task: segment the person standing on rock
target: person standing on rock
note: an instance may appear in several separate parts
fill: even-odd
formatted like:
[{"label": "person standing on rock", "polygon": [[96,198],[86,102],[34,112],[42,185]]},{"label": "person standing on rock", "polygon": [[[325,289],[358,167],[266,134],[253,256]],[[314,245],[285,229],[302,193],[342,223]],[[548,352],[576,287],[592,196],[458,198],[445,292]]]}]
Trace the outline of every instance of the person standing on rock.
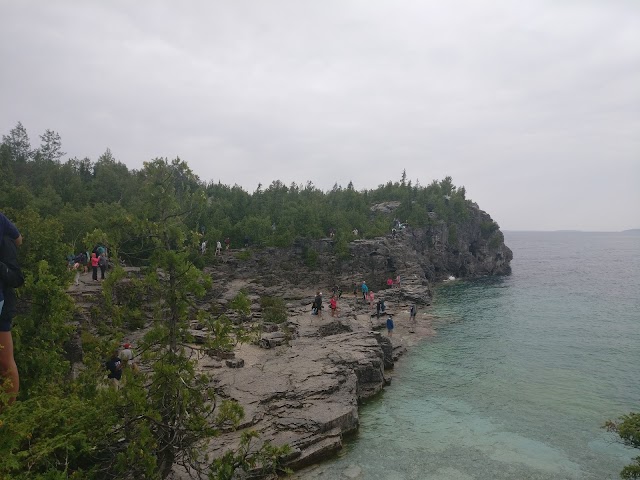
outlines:
[{"label": "person standing on rock", "polygon": [[96,253],[91,253],[91,260],[92,274],[92,278],[94,281],[98,281],[97,273],[99,264],[99,259],[96,255]]},{"label": "person standing on rock", "polygon": [[229,251],[230,247],[230,239],[231,238],[227,237],[224,242],[225,242],[225,250],[228,251]]},{"label": "person standing on rock", "polygon": [[380,298],[376,304],[376,318],[379,318],[381,310],[381,300]]},{"label": "person standing on rock", "polygon": [[363,299],[365,302],[366,303],[369,290],[367,286],[365,281],[363,281],[361,286],[361,290],[363,295]]},{"label": "person standing on rock", "polygon": [[388,336],[391,337],[393,333],[394,325],[393,319],[392,319],[391,315],[389,315],[386,321],[386,325],[388,332]]},{"label": "person standing on rock", "polygon": [[335,296],[336,295],[332,296],[330,300],[331,316],[334,317],[337,310],[337,301]]},{"label": "person standing on rock", "polygon": [[214,255],[214,256],[221,255],[221,248],[222,246],[220,241],[218,240],[216,243],[216,249]]},{"label": "person standing on rock", "polygon": [[413,325],[416,321],[417,309],[417,308],[415,304],[412,304],[411,308],[410,309],[410,319]]},{"label": "person standing on rock", "polygon": [[315,303],[317,311],[317,315],[321,317],[322,317],[322,292],[318,292],[315,299]]},{"label": "person standing on rock", "polygon": [[105,280],[105,273],[108,266],[108,260],[106,256],[106,253],[103,252],[100,256],[99,258],[98,265],[100,269],[101,276],[101,280]]}]

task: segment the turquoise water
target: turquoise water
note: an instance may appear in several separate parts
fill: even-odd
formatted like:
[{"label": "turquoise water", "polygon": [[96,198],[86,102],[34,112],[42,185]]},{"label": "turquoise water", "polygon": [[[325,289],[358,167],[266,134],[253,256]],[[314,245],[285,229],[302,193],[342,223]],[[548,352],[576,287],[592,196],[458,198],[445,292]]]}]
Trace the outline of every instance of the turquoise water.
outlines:
[{"label": "turquoise water", "polygon": [[401,480],[533,479],[546,480],[571,479],[616,479],[621,468],[640,452],[627,448],[600,427],[606,419],[640,408],[640,236],[619,234],[506,232],[506,242],[514,252],[512,276],[469,282],[454,282],[437,288],[433,311],[439,318],[435,323],[436,335],[415,348],[395,366],[393,386],[361,409],[361,427],[357,437],[349,442],[339,458],[306,473],[309,478],[339,479],[343,478]]}]

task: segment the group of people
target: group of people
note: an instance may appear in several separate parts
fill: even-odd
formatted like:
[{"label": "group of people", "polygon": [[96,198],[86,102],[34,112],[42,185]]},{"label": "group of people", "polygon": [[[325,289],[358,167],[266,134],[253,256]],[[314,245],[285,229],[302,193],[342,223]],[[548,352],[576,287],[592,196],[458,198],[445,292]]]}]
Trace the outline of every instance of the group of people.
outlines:
[{"label": "group of people", "polygon": [[[359,284],[354,282],[353,289],[354,297],[357,297],[358,289],[361,292],[363,300],[369,303],[370,307],[373,307],[375,296],[373,291],[371,291],[364,280]],[[330,301],[331,315],[335,316],[337,309],[337,300],[342,296],[342,289],[337,285],[333,287],[333,294]],[[312,304],[312,315],[322,315],[322,305],[323,301],[322,292],[318,291]],[[378,298],[376,304],[376,317],[379,318],[381,314],[385,314],[386,310],[385,298]],[[410,308],[410,331],[413,332],[415,326],[417,311],[417,306],[413,303]],[[394,326],[393,318],[389,313],[386,324],[388,335],[392,337]],[[393,285],[395,280],[389,279],[388,284]],[[399,285],[400,279],[399,275],[396,280]]]},{"label": "group of people", "polygon": [[122,378],[123,369],[130,368],[135,371],[136,370],[136,366],[134,362],[134,355],[131,343],[124,343],[122,350],[118,349],[114,349],[108,361],[105,362],[105,367],[108,372],[107,378],[111,380],[116,387]]},{"label": "group of people", "polygon": [[109,263],[107,254],[107,250],[104,246],[96,245],[90,254],[88,251],[82,252],[74,256],[72,254],[68,258],[68,263],[69,269],[75,271],[75,275],[74,282],[76,286],[79,285],[81,271],[83,273],[87,273],[90,266],[92,273],[92,278],[94,281],[98,281],[98,269],[100,272],[100,280],[104,280]]},{"label": "group of people", "polygon": [[[222,247],[222,243],[219,239],[216,243],[216,247],[215,249],[214,256],[221,255]],[[229,251],[231,244],[231,240],[228,236],[224,239],[225,251]],[[201,254],[203,255],[206,253],[207,241],[203,241],[201,244]],[[244,236],[244,247],[247,248],[249,247],[250,240],[248,236]]]},{"label": "group of people", "polygon": [[16,226],[4,214],[0,213],[0,374],[1,378],[0,385],[9,396],[9,402],[13,402],[17,396],[19,389],[19,373],[15,362],[12,336],[11,332],[12,322],[17,310],[17,298],[14,290],[24,284],[24,278],[17,260],[17,247],[22,244],[22,236]]}]

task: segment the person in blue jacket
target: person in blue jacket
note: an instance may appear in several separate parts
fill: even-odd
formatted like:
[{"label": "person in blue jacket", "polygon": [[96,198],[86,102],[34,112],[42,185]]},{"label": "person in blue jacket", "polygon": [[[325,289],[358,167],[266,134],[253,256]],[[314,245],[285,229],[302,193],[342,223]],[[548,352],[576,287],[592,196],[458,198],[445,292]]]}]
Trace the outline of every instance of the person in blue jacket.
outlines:
[{"label": "person in blue jacket", "polygon": [[365,303],[367,302],[367,296],[369,291],[368,286],[367,286],[365,281],[363,281],[361,287],[361,289]]},{"label": "person in blue jacket", "polygon": [[386,324],[388,332],[388,336],[392,336],[394,327],[394,323],[392,318],[390,314],[386,320]]}]

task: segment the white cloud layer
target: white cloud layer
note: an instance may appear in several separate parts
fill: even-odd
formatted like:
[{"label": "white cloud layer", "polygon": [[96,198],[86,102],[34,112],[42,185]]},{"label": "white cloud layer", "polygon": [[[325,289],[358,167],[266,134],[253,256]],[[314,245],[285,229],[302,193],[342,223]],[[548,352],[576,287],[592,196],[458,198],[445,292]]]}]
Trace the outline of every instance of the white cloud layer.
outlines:
[{"label": "white cloud layer", "polygon": [[286,183],[311,181],[323,190],[352,181],[358,190],[399,178],[404,168],[410,178],[425,184],[448,175],[506,229],[562,229],[615,230],[640,227],[640,1],[545,0],[359,1],[180,2],[164,1],[0,1],[0,132],[5,134],[21,120],[34,142],[47,127],[61,133],[64,150],[72,156],[96,158],[109,146],[117,159],[136,169],[155,156],[183,158],[201,179],[241,185],[249,192],[278,178]]}]

